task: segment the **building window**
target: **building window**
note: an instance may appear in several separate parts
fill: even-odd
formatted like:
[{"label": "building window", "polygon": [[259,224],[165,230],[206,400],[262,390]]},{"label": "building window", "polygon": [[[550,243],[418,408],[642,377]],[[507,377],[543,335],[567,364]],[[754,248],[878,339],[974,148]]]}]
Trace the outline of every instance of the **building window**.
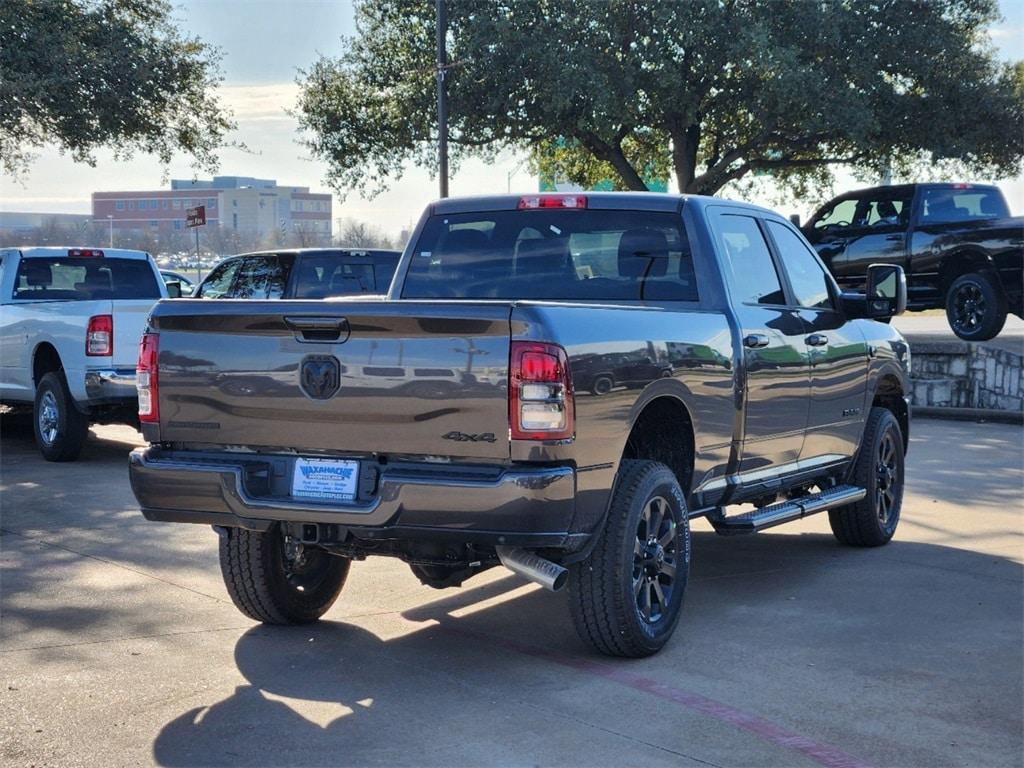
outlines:
[{"label": "building window", "polygon": [[213,209],[217,208],[216,207],[216,199],[214,198],[208,198],[206,203],[208,208]]},{"label": "building window", "polygon": [[163,210],[167,210],[169,206],[168,205],[168,201],[167,199],[163,199],[162,201],[161,199],[161,207]]},{"label": "building window", "polygon": [[116,200],[115,206],[117,210],[124,210],[125,205],[125,201],[123,200]]},{"label": "building window", "polygon": [[181,200],[176,198],[172,200],[172,207],[176,210],[181,208]]},{"label": "building window", "polygon": [[176,230],[181,230],[183,227],[183,221],[179,219],[173,221],[175,231]]},{"label": "building window", "polygon": [[135,200],[128,200],[128,209],[130,210],[134,210],[135,208]]},{"label": "building window", "polygon": [[237,230],[238,228],[238,216],[237,212],[232,214],[233,220],[233,229]]},{"label": "building window", "polygon": [[156,228],[158,225],[158,221],[156,220],[151,220],[149,223],[151,228]]},{"label": "building window", "polygon": [[237,199],[233,199],[232,202],[232,206],[237,208],[238,204],[238,203]]}]

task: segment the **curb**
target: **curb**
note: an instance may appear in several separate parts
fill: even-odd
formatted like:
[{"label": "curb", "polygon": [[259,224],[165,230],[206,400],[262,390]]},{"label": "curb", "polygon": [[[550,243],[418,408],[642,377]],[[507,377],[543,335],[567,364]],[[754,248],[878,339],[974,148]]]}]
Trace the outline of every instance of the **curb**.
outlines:
[{"label": "curb", "polygon": [[911,410],[914,417],[984,422],[995,422],[1020,425],[1024,425],[1024,412],[962,407],[948,407],[918,406],[914,405]]}]

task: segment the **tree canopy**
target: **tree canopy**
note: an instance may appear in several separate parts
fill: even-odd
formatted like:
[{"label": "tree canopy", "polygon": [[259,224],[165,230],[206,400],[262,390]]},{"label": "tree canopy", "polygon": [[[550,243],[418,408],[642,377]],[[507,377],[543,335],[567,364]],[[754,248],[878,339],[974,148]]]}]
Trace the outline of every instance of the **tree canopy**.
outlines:
[{"label": "tree canopy", "polygon": [[191,155],[200,169],[216,168],[215,152],[234,125],[214,94],[220,79],[217,52],[198,40],[181,35],[170,17],[171,5],[164,0],[0,0],[0,169],[15,175],[27,169],[33,149],[52,144],[78,161],[94,164],[94,150],[106,146],[124,158],[138,151],[155,155],[166,165],[176,150]]},{"label": "tree canopy", "polygon": [[[876,171],[885,162],[902,171],[924,164],[955,163],[972,174],[1003,176],[1018,173],[1024,150],[1024,64],[999,62],[986,31],[999,18],[996,0],[903,0],[792,2],[781,0],[688,0],[684,2],[532,0],[449,0],[448,77],[453,164],[470,155],[487,157],[506,147],[531,149],[537,169],[588,185],[605,177],[625,189],[645,189],[644,178],[674,175],[682,191],[712,194],[726,184],[756,174],[769,174],[792,187],[829,177],[836,164]],[[380,191],[410,163],[435,168],[434,3],[430,0],[363,0],[356,7],[357,36],[345,39],[340,57],[321,57],[300,79],[299,119],[313,155],[327,163],[329,182],[339,190]]]}]

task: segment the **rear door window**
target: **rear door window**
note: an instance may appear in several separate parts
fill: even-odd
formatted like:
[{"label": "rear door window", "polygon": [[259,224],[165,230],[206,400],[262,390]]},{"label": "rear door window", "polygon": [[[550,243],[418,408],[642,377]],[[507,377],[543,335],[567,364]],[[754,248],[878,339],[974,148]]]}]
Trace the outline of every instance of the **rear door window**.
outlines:
[{"label": "rear door window", "polygon": [[922,223],[939,223],[990,219],[1008,217],[1009,213],[1005,201],[998,190],[972,187],[946,188],[924,190],[921,217]]},{"label": "rear door window", "polygon": [[291,269],[293,257],[287,254],[270,254],[243,257],[230,291],[230,298],[265,300],[279,299],[283,297]]},{"label": "rear door window", "polygon": [[552,300],[698,301],[697,284],[689,242],[678,214],[637,211],[547,210],[481,212],[432,216],[414,247],[402,291],[403,298],[531,299]]},{"label": "rear door window", "polygon": [[294,289],[294,298],[309,299],[320,299],[387,291],[387,282],[383,288],[378,288],[373,261],[369,254],[354,256],[347,252],[311,254],[300,256],[296,274]]},{"label": "rear door window", "polygon": [[767,244],[756,220],[748,215],[718,214],[711,217],[712,225],[724,263],[726,276],[734,301],[741,303],[769,305],[786,305],[785,296],[778,273]]},{"label": "rear door window", "polygon": [[27,300],[62,299],[75,300],[144,299],[159,299],[161,295],[158,277],[146,259],[56,257],[52,258],[26,258],[21,260],[16,276],[13,298]]},{"label": "rear door window", "polygon": [[203,282],[195,293],[196,297],[213,299],[229,297],[232,284],[236,273],[241,263],[241,259],[233,259],[224,262],[217,266]]}]

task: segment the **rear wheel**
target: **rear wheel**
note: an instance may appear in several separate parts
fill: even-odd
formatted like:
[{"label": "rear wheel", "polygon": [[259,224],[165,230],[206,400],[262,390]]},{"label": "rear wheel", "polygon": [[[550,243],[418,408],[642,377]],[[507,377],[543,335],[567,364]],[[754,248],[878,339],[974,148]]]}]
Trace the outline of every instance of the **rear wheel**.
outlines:
[{"label": "rear wheel", "polygon": [[73,461],[79,457],[87,438],[89,425],[88,418],[76,408],[61,372],[49,372],[39,380],[34,403],[34,429],[37,444],[43,457],[50,461]]},{"label": "rear wheel", "polygon": [[690,554],[690,536],[686,503],[675,476],[669,468],[657,462],[628,460],[622,462],[611,507],[603,529],[589,557],[574,567],[570,585],[570,605],[575,626],[580,637],[602,653],[615,656],[642,657],[655,653],[667,642],[679,620],[688,574]]},{"label": "rear wheel", "polygon": [[350,566],[350,559],[333,555],[322,549],[307,547],[284,534],[276,523],[264,533],[234,527],[222,532],[220,544],[220,563],[225,584],[236,607],[246,616],[268,624],[300,624],[314,622],[327,611],[336,600],[346,580]]},{"label": "rear wheel", "polygon": [[951,328],[958,337],[971,341],[984,341],[995,337],[1003,328],[1007,315],[1007,303],[1000,287],[991,275],[983,273],[969,273],[958,278],[953,282],[947,294],[946,306],[947,318]]},{"label": "rear wheel", "polygon": [[865,547],[884,545],[891,539],[898,524],[902,505],[904,478],[904,459],[903,438],[898,421],[889,409],[873,407],[870,412],[860,452],[850,482],[867,490],[866,496],[860,501],[829,512],[829,522],[835,537],[844,544]]}]

